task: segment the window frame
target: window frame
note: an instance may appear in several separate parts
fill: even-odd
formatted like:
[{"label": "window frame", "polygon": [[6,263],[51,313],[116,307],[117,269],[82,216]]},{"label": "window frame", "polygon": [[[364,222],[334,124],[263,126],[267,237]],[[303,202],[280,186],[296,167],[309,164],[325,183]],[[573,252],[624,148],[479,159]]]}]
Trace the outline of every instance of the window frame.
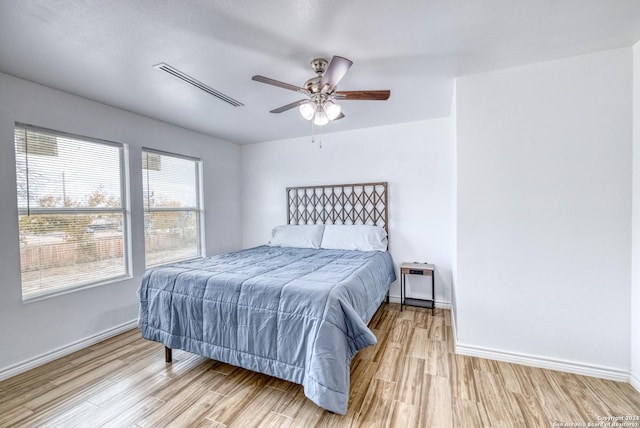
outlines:
[{"label": "window frame", "polygon": [[[146,147],[142,147],[141,152],[141,166],[143,198],[143,216],[148,213],[159,212],[195,212],[196,218],[197,233],[196,234],[198,254],[196,256],[153,264],[147,264],[146,226],[143,231],[144,241],[144,261],[145,269],[161,266],[169,264],[204,258],[206,253],[205,246],[205,234],[203,182],[203,160],[200,158]],[[144,157],[146,153],[156,154],[194,162],[195,168],[195,175],[194,179],[196,196],[196,206],[192,207],[158,207],[152,208],[150,202],[149,188],[145,188],[145,169],[148,172],[151,168],[144,168]],[[149,182],[149,178],[147,175],[146,180],[148,186]]]},{"label": "window frame", "polygon": [[[82,143],[97,144],[113,147],[119,150],[120,208],[104,207],[65,207],[49,208],[31,207],[29,201],[29,194],[27,194],[27,208],[21,207],[18,201],[20,196],[16,194],[16,204],[18,216],[18,220],[25,215],[41,215],[58,214],[63,215],[86,214],[120,214],[122,218],[122,248],[123,254],[122,259],[124,273],[117,275],[81,282],[71,285],[40,289],[36,292],[25,294],[22,266],[20,268],[20,282],[22,301],[26,303],[45,299],[132,278],[131,226],[128,165],[129,151],[127,144],[110,141],[88,136],[60,131],[19,122],[14,122],[14,152],[16,157],[14,161],[17,189],[18,183],[17,171],[18,163],[18,154],[16,150],[15,134],[19,130],[29,131],[77,141]],[[29,152],[25,149],[24,158],[28,158]],[[18,221],[17,230],[20,235],[21,229]],[[29,187],[27,170],[27,193]]]}]

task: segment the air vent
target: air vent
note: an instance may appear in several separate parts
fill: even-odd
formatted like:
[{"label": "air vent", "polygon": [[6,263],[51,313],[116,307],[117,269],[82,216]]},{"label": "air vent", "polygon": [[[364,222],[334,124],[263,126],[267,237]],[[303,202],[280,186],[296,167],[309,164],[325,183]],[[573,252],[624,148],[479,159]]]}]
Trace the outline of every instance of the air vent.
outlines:
[{"label": "air vent", "polygon": [[165,63],[161,63],[154,65],[154,67],[171,75],[203,91],[208,93],[225,102],[236,107],[243,106],[244,104],[214,89],[192,77]]}]

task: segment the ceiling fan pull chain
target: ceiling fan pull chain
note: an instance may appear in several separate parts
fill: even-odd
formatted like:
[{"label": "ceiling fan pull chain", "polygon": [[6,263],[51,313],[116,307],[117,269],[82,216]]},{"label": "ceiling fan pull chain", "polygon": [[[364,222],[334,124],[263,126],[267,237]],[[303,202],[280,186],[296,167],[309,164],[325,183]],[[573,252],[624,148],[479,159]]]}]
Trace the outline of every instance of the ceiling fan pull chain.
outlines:
[{"label": "ceiling fan pull chain", "polygon": [[[313,122],[313,120],[311,120],[311,142],[312,144],[315,143],[315,126]],[[322,146],[322,140],[321,135],[320,133],[318,141],[319,143],[319,147],[321,150]]]}]

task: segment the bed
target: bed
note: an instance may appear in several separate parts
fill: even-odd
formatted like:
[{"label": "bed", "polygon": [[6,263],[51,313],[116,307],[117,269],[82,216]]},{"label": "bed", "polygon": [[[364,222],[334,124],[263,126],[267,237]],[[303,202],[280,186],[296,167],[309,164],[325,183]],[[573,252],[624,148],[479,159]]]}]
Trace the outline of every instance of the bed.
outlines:
[{"label": "bed", "polygon": [[395,280],[394,264],[388,251],[382,251],[381,242],[375,241],[376,250],[364,251],[352,249],[353,240],[349,240],[345,250],[344,237],[362,230],[380,239],[382,227],[386,238],[387,214],[387,183],[364,183],[360,184],[287,188],[287,226],[276,228],[270,244],[216,256],[149,269],[145,274],[138,292],[140,299],[140,326],[143,337],[165,344],[167,361],[171,359],[171,349],[180,349],[303,385],[305,395],[320,407],[339,414],[346,414],[348,404],[351,360],[360,349],[375,344],[376,338],[366,325],[388,294],[390,284]]}]

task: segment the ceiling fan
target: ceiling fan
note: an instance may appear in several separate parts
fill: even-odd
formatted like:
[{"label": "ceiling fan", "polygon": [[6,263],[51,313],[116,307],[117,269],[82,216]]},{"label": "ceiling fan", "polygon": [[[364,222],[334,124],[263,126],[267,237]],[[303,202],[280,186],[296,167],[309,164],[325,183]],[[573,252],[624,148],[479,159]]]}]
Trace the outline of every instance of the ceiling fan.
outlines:
[{"label": "ceiling fan", "polygon": [[310,64],[317,76],[306,81],[303,87],[296,86],[259,75],[252,76],[252,80],[263,83],[294,91],[309,96],[307,98],[296,101],[270,111],[272,113],[280,113],[298,107],[301,114],[306,120],[312,120],[315,125],[325,125],[330,121],[340,119],[344,117],[341,106],[334,101],[339,100],[387,100],[390,95],[390,90],[344,91],[337,91],[337,86],[354,62],[342,57],[334,55],[330,62],[323,58],[313,59]]}]

